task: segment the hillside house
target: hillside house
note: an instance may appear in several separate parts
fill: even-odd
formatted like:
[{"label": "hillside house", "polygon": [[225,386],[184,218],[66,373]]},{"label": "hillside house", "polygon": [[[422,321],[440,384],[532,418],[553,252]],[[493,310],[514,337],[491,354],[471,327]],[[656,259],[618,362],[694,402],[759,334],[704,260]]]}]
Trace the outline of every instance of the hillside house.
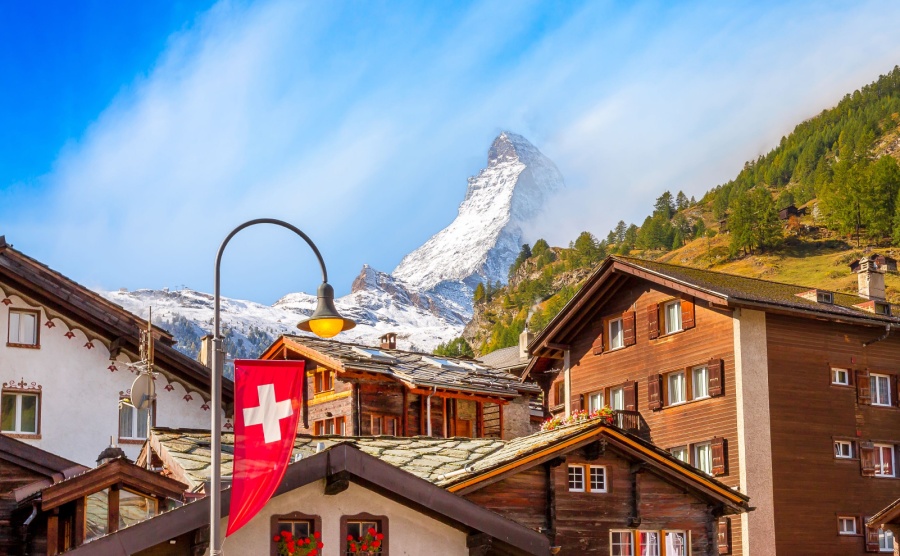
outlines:
[{"label": "hillside house", "polygon": [[300,432],[318,435],[371,435],[452,437],[457,436],[477,438],[490,437],[507,439],[530,434],[537,425],[531,421],[530,402],[540,394],[538,385],[520,382],[518,377],[469,359],[441,357],[396,349],[395,336],[387,334],[379,348],[309,337],[284,335],[262,354],[261,359],[296,359],[305,361],[308,380],[308,427],[301,426]]},{"label": "hillside house", "polygon": [[900,444],[900,411],[896,381],[900,368],[900,335],[891,334],[900,322],[885,298],[884,265],[876,255],[855,263],[860,295],[839,293],[625,257],[609,257],[596,270],[577,294],[530,345],[533,358],[527,372],[542,384],[555,412],[566,413],[582,408],[592,410],[606,405],[630,413],[651,442],[751,498],[755,511],[728,520],[732,543],[719,553],[739,555],[801,554],[830,555],[863,554],[867,549],[864,520],[900,495],[897,449]]},{"label": "hillside house", "polygon": [[[147,329],[145,321],[15,249],[0,235],[0,333],[8,340],[0,344],[0,389],[3,393],[0,408],[0,432],[67,459],[89,466],[113,436],[129,457],[135,458],[147,435],[147,413],[122,402],[130,396],[130,388],[136,376],[128,365],[139,360],[141,331]],[[160,426],[208,426],[209,372],[206,367],[175,350],[173,337],[160,328],[154,326],[156,402],[150,413],[152,422]],[[226,380],[222,388],[226,400],[232,397],[232,383]]]}]

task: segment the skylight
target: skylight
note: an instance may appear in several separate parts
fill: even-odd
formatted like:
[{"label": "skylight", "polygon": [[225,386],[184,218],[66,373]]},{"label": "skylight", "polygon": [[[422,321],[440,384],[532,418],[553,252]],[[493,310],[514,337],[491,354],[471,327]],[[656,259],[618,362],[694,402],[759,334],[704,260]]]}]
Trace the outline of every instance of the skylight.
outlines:
[{"label": "skylight", "polygon": [[369,359],[391,363],[396,363],[396,359],[390,355],[375,348],[366,348],[354,346],[350,349],[356,354]]}]

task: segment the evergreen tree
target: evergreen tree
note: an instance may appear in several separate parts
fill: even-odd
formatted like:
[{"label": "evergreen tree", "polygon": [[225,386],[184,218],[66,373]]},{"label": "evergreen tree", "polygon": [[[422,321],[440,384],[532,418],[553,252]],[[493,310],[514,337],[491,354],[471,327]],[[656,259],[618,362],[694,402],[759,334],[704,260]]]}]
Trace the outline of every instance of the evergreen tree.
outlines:
[{"label": "evergreen tree", "polygon": [[614,244],[612,243],[619,244],[624,241],[627,227],[624,221],[620,220],[616,226],[614,232],[615,237],[615,241],[610,241],[607,243]]},{"label": "evergreen tree", "polygon": [[676,197],[676,202],[675,200],[677,210],[681,211],[689,207],[689,202],[686,196],[683,191],[679,191]]},{"label": "evergreen tree", "polygon": [[599,261],[600,255],[598,243],[596,239],[590,232],[584,231],[578,237],[575,241],[573,246],[576,258],[580,267],[587,267],[592,265]]},{"label": "evergreen tree", "polygon": [[473,301],[476,305],[485,301],[486,293],[485,287],[483,283],[479,282],[476,287],[474,291],[473,297]]},{"label": "evergreen tree", "polygon": [[433,352],[434,355],[449,357],[474,357],[474,353],[470,345],[463,337],[459,337],[448,342],[439,344]]},{"label": "evergreen tree", "polygon": [[665,191],[660,197],[658,197],[654,205],[654,215],[661,215],[667,220],[671,218],[675,211],[675,204],[672,195],[669,191]]},{"label": "evergreen tree", "polygon": [[868,237],[878,240],[892,234],[893,228],[892,223],[894,211],[900,189],[900,167],[895,159],[890,156],[883,156],[869,167],[866,191],[862,198],[861,217],[865,224]]}]

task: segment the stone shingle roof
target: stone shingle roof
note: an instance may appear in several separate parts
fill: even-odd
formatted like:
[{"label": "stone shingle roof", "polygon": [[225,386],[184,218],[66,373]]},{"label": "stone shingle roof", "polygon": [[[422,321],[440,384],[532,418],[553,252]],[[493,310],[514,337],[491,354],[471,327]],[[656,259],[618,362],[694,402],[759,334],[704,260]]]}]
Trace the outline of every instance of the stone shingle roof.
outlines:
[{"label": "stone shingle roof", "polygon": [[452,358],[394,349],[387,349],[302,336],[285,335],[285,341],[317,352],[339,362],[345,370],[358,370],[387,375],[417,387],[428,388],[436,387],[456,391],[505,397],[513,397],[523,394],[537,394],[541,391],[536,384],[522,382],[516,376],[488,365],[467,359]]},{"label": "stone shingle roof", "polygon": [[741,301],[823,313],[828,315],[861,318],[888,323],[900,322],[900,318],[876,314],[854,306],[870,301],[864,297],[845,293],[833,292],[833,304],[820,303],[797,295],[809,291],[813,288],[730,274],[628,257],[615,256],[611,259],[645,270],[662,277],[668,278],[687,286],[696,288],[737,302]]},{"label": "stone shingle roof", "polygon": [[510,347],[504,348],[489,353],[477,359],[485,364],[497,369],[509,369],[517,367],[525,367],[529,361],[529,357],[520,357],[520,347],[518,345]]}]

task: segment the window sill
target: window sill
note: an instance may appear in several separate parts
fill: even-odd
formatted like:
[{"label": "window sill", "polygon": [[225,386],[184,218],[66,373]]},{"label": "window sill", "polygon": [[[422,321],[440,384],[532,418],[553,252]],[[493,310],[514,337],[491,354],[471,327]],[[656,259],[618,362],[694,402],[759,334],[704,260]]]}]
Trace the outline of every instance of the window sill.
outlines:
[{"label": "window sill", "polygon": [[3,431],[2,434],[7,437],[18,439],[27,440],[38,440],[42,439],[41,434],[25,433],[21,433],[9,432]]},{"label": "window sill", "polygon": [[604,351],[604,353],[610,353],[620,351],[630,346],[623,345],[623,346],[612,348],[610,348]]},{"label": "window sill", "polygon": [[40,345],[38,344],[24,344],[7,342],[7,347],[21,348],[32,349],[40,349]]},{"label": "window sill", "polygon": [[119,444],[130,445],[141,445],[145,443],[147,439],[125,438],[119,438],[118,441]]},{"label": "window sill", "polygon": [[[687,406],[695,403],[710,400],[715,398],[712,396],[706,396],[701,398],[697,398],[683,402],[679,402],[674,404],[669,404],[663,405],[661,409],[673,408]],[[723,397],[721,396],[715,396],[718,397]]]},{"label": "window sill", "polygon": [[869,406],[875,408],[880,408],[897,409],[897,407],[891,404],[882,404],[870,403]]}]

